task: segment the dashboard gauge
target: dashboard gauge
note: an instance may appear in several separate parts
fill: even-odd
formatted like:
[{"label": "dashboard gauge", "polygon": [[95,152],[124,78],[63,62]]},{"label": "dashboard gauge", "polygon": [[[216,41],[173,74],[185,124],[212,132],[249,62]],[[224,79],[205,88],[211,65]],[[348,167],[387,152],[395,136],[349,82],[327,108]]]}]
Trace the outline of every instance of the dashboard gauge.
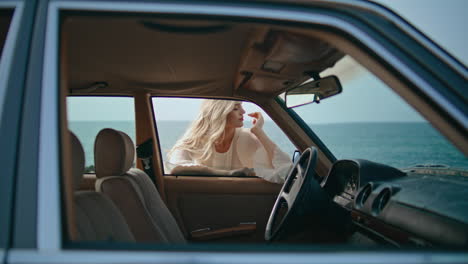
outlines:
[{"label": "dashboard gauge", "polygon": [[343,192],[349,195],[354,199],[355,195],[356,194],[359,187],[358,173],[352,172],[349,176],[345,185],[344,190]]},{"label": "dashboard gauge", "polygon": [[343,160],[336,163],[334,165],[331,169],[324,187],[330,195],[334,197],[334,201],[339,204],[343,206],[347,205],[349,203],[354,201],[356,195],[359,188],[359,170],[357,166],[352,162],[347,161]]}]

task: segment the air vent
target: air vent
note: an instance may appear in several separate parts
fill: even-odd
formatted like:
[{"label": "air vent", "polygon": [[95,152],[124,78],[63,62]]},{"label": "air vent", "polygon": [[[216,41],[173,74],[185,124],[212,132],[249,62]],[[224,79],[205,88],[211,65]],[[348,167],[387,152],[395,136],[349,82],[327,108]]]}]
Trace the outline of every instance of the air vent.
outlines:
[{"label": "air vent", "polygon": [[371,183],[368,183],[360,190],[356,198],[355,204],[358,209],[363,207],[365,203],[369,197],[372,191],[373,187]]},{"label": "air vent", "polygon": [[391,189],[387,187],[383,189],[382,189],[375,199],[374,200],[372,206],[372,214],[374,215],[378,215],[385,207],[388,203],[392,195]]}]

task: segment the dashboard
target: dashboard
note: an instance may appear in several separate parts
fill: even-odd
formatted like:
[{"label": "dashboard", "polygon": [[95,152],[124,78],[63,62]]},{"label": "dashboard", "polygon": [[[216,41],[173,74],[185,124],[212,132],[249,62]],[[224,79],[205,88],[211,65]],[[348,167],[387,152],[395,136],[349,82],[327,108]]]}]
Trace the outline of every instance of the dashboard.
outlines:
[{"label": "dashboard", "polygon": [[382,164],[366,160],[357,159],[355,160],[340,160],[335,163],[330,170],[330,171],[325,180],[321,184],[330,196],[335,198],[338,196],[350,201],[354,201],[357,195],[359,188],[372,181],[387,181],[392,180],[406,176],[404,172],[392,167]]},{"label": "dashboard", "polygon": [[468,186],[468,177],[454,177],[453,175],[431,174],[426,171],[422,173],[415,173],[411,171],[403,171],[386,165],[364,160],[339,160],[333,164],[326,178],[322,180],[321,185],[333,202],[344,208],[349,212],[356,231],[372,237],[376,241],[383,242],[397,246],[407,245],[420,246],[457,246],[466,247],[468,243],[468,202],[466,198]]}]

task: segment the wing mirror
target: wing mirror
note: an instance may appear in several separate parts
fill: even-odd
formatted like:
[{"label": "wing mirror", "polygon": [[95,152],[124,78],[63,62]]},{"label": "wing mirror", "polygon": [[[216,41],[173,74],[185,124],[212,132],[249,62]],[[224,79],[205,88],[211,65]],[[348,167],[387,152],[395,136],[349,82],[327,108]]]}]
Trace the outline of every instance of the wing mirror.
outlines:
[{"label": "wing mirror", "polygon": [[342,92],[342,88],[341,84],[339,80],[336,76],[332,75],[305,83],[291,89],[286,92],[285,99],[286,105],[289,109],[295,107],[312,103],[320,103],[320,101],[326,98],[333,96]]}]

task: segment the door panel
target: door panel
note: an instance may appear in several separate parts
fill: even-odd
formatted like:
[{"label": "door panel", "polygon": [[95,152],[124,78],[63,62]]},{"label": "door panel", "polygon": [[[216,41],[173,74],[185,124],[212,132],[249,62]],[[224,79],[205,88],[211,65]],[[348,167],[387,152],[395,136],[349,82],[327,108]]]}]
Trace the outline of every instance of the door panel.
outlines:
[{"label": "door panel", "polygon": [[165,176],[165,183],[168,206],[182,229],[187,236],[192,231],[207,228],[214,230],[233,227],[237,226],[241,223],[256,223],[256,231],[252,234],[248,235],[232,236],[216,240],[216,242],[251,242],[264,241],[264,234],[266,223],[273,205],[282,185],[268,182],[258,178],[233,177]]}]

